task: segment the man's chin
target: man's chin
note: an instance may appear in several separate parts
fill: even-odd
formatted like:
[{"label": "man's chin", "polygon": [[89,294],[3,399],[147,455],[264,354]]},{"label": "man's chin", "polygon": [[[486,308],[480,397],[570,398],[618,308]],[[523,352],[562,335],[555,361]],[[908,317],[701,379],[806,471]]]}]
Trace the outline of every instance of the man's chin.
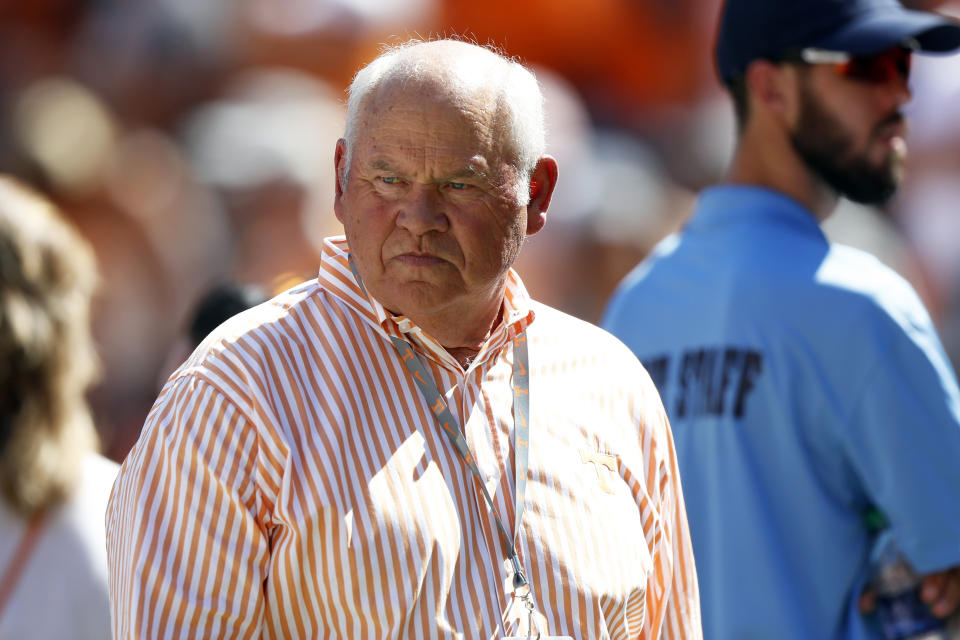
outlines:
[{"label": "man's chin", "polygon": [[868,164],[864,158],[855,163],[844,165],[834,165],[833,170],[820,173],[836,191],[850,200],[867,206],[882,206],[892,198],[900,184],[904,173],[904,156],[895,150],[891,150],[875,163]]},{"label": "man's chin", "polygon": [[847,198],[860,204],[871,206],[883,206],[894,196],[900,181],[892,175],[874,178],[868,182],[854,185],[849,185],[839,191]]},{"label": "man's chin", "polygon": [[454,289],[441,283],[432,282],[421,280],[398,281],[384,283],[382,298],[374,295],[386,308],[397,314],[412,317],[423,314],[430,314],[450,305],[458,296]]}]

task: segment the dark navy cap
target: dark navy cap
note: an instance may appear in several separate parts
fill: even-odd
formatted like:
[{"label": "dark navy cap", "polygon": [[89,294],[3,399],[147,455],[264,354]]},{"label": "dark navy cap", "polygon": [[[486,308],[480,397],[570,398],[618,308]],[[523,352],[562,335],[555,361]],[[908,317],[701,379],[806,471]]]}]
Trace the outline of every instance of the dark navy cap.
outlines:
[{"label": "dark navy cap", "polygon": [[757,59],[776,59],[788,51],[809,47],[860,55],[877,53],[898,44],[910,44],[921,51],[945,53],[960,48],[960,24],[934,13],[905,9],[897,0],[726,0],[719,27],[716,54],[717,69],[725,85],[745,71],[750,62]]}]

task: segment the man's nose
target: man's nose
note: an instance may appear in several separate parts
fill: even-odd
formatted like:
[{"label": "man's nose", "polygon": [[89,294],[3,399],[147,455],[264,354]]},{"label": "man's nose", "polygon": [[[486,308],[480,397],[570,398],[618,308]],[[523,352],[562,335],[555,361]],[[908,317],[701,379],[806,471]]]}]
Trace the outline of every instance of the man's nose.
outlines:
[{"label": "man's nose", "polygon": [[885,84],[896,108],[901,107],[910,101],[912,94],[907,75],[898,73],[893,75],[890,80]]},{"label": "man's nose", "polygon": [[419,236],[432,232],[445,232],[449,227],[449,220],[445,211],[443,199],[437,187],[433,185],[413,184],[403,199],[398,202],[399,209],[396,219],[397,226],[405,229],[415,236]]}]

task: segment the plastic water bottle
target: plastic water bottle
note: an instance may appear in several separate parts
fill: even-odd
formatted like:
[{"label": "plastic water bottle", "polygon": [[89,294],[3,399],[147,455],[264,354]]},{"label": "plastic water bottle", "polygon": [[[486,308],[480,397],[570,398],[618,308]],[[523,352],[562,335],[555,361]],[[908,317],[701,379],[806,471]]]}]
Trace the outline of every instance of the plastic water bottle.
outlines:
[{"label": "plastic water bottle", "polygon": [[913,569],[897,544],[882,514],[868,515],[868,526],[872,529],[879,531],[871,561],[872,569],[869,585],[875,592],[876,600],[875,612],[885,640],[948,640],[944,621],[933,615],[920,597],[921,577]]}]

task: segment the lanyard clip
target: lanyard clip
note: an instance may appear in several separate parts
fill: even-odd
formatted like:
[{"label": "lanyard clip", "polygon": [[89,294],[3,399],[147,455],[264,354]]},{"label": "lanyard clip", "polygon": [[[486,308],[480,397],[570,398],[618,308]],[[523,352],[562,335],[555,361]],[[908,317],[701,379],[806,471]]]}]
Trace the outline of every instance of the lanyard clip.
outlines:
[{"label": "lanyard clip", "polygon": [[[513,593],[515,598],[519,598],[527,612],[527,617],[526,640],[538,640],[543,637],[535,615],[536,608],[533,597],[532,588],[525,575],[521,564],[515,550],[514,550],[509,559],[512,569],[512,579]],[[520,636],[516,636],[516,640],[521,640]]]},{"label": "lanyard clip", "polygon": [[523,600],[528,601],[531,591],[530,585],[524,574],[522,566],[515,552],[510,559],[512,564],[513,572],[513,576],[512,580],[514,593]]}]

